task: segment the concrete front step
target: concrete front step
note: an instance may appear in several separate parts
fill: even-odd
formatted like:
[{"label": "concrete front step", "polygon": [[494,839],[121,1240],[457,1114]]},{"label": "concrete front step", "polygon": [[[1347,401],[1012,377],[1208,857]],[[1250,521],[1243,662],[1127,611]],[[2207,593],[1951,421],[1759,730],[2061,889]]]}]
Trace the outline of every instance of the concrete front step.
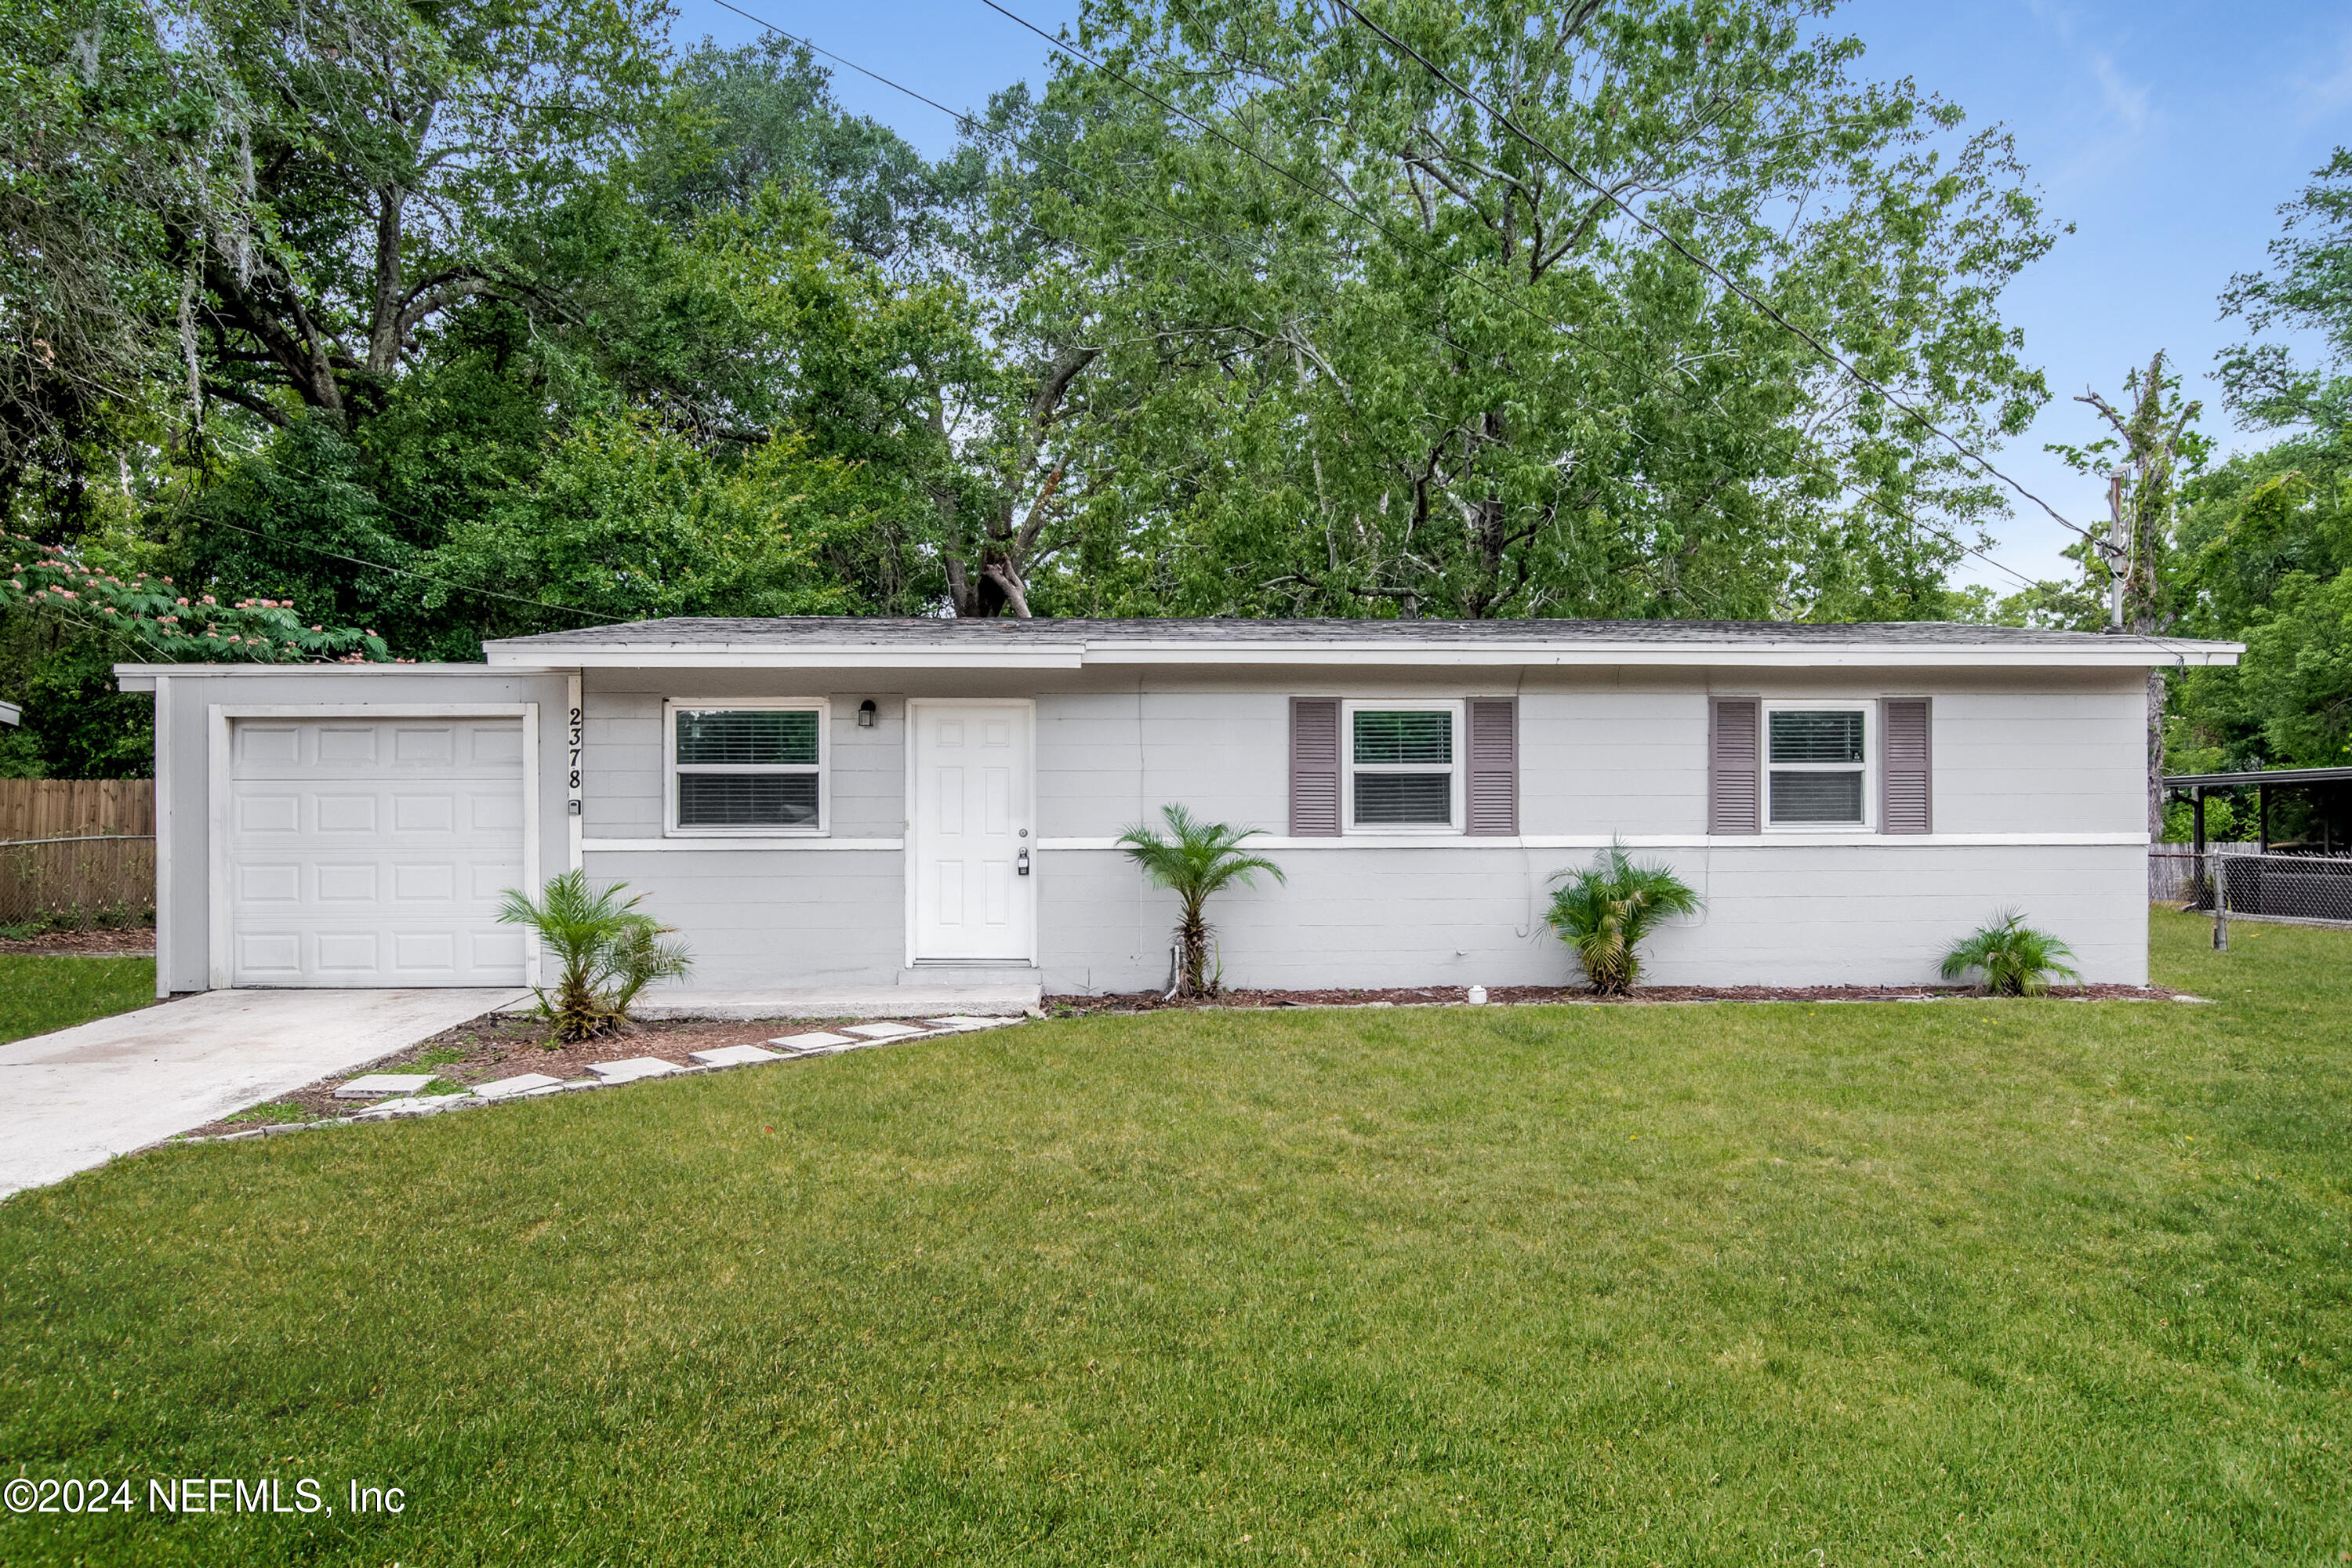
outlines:
[{"label": "concrete front step", "polygon": [[1001,989],[1010,990],[1041,985],[1041,971],[1026,963],[967,961],[936,961],[898,969],[896,983],[902,987],[935,987]]},{"label": "concrete front step", "polygon": [[739,991],[665,991],[641,996],[631,1011],[645,1019],[707,1019],[730,1021],[771,1018],[925,1018],[960,1014],[990,1016],[1019,1016],[1040,1005],[1042,985],[1032,970],[1025,984],[940,984],[850,987],[802,987]]}]

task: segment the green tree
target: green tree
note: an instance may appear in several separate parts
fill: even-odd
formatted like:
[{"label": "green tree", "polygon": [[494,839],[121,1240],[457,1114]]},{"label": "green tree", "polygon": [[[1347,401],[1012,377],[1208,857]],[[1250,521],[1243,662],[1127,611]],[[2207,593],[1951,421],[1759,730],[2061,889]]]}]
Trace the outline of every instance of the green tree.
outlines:
[{"label": "green tree", "polygon": [[2272,269],[2233,279],[2221,304],[2259,333],[2284,327],[2315,336],[2320,353],[2303,363],[2284,344],[2257,339],[2225,351],[2219,366],[2228,405],[2244,426],[2278,433],[2272,445],[2232,457],[2188,484],[2179,538],[2183,627],[2203,635],[2244,639],[2249,648],[2241,668],[2192,671],[2181,683],[2167,740],[2173,766],[2333,765],[2352,759],[2352,654],[2346,618],[2352,604],[2352,377],[2345,374],[2352,346],[2352,154],[2340,148],[2283,209],[2284,231],[2271,245]]},{"label": "green tree", "polygon": [[935,165],[889,127],[843,109],[832,92],[830,74],[803,47],[772,37],[743,47],[720,47],[707,40],[678,57],[668,74],[666,111],[649,124],[635,159],[635,177],[650,214],[681,226],[715,209],[750,207],[772,186],[806,191],[833,211],[836,234],[850,249],[895,271],[916,272],[942,262],[959,240],[958,209],[976,199],[984,175],[984,159],[975,146]]},{"label": "green tree", "polygon": [[578,607],[616,620],[692,615],[842,614],[861,607],[828,558],[854,548],[865,527],[856,471],[835,462],[807,460],[793,438],[762,443],[740,461],[726,462],[655,422],[611,417],[584,422],[556,443],[530,486],[454,531],[435,557],[436,566],[462,581],[501,583],[509,592]]},{"label": "green tree", "polygon": [[[2096,618],[2101,626],[2119,613],[2121,628],[2146,637],[2173,631],[2182,610],[2174,569],[2182,478],[2203,465],[2211,445],[2194,426],[2202,405],[2180,396],[2179,377],[2159,350],[2144,368],[2128,372],[2121,407],[2094,388],[2075,399],[2095,410],[2107,432],[2083,446],[2053,445],[2049,448],[2081,473],[2105,473],[2110,480],[2113,516],[2068,552],[2083,563],[2093,588],[2105,588],[2112,614]],[[2150,668],[2147,684],[2145,765],[2148,832],[2160,837],[2164,815],[2165,730],[2168,699],[2168,674],[2160,667]]]},{"label": "green tree", "polygon": [[2352,387],[2343,374],[2352,356],[2352,150],[2339,146],[2300,194],[2280,207],[2284,230],[2270,245],[2271,271],[2236,275],[2221,297],[2222,314],[2241,318],[2257,334],[2278,326],[2312,332],[2319,338],[2323,354],[2317,364],[2298,364],[2286,345],[2255,341],[2224,350],[2218,365],[2231,408],[2255,426],[2341,428],[2352,414]]},{"label": "green tree", "polygon": [[438,321],[467,300],[493,298],[539,303],[538,281],[515,264],[511,248],[551,203],[623,152],[659,79],[658,0],[452,0],[425,7],[393,0],[343,0],[325,9],[289,0],[188,0],[179,16],[181,68],[209,85],[238,184],[250,195],[251,218],[224,226],[184,219],[171,224],[170,259],[193,279],[205,394],[283,428],[306,411],[347,432],[379,407]]},{"label": "green tree", "polygon": [[[1948,540],[1992,512],[1995,500],[1937,438],[1627,218],[1588,176],[1971,443],[2019,428],[2043,395],[1993,309],[2000,287],[2051,238],[1998,133],[1960,134],[1957,111],[1909,87],[1856,80],[1857,41],[1819,32],[1808,7],[1779,3],[1447,9],[1382,4],[1369,14],[1566,157],[1573,174],[1340,12],[1256,0],[1094,0],[1067,57],[1045,102],[1052,152],[1077,174],[1025,188],[1020,220],[1055,235],[1054,285],[1087,301],[1094,414],[1060,482],[1118,519],[1118,605],[1197,613],[1500,615],[1914,615],[1941,608]],[[1092,557],[1065,576],[1050,602],[1106,602]]]}]

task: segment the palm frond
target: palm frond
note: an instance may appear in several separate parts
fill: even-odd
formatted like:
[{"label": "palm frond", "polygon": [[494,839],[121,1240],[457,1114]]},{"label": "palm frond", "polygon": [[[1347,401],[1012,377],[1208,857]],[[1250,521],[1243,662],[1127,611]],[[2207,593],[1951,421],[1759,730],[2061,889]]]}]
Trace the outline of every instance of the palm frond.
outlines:
[{"label": "palm frond", "polygon": [[1202,994],[1207,984],[1202,974],[1210,929],[1203,914],[1207,899],[1231,886],[1253,886],[1256,873],[1265,872],[1279,882],[1287,880],[1276,862],[1240,847],[1250,838],[1264,835],[1265,829],[1200,821],[1181,804],[1170,804],[1160,811],[1167,836],[1147,824],[1131,826],[1116,841],[1152,885],[1177,893],[1181,907],[1177,932],[1184,955],[1178,988],[1188,994]]},{"label": "palm frond", "polygon": [[625,883],[592,888],[583,870],[572,870],[549,880],[536,899],[520,889],[508,889],[502,897],[499,921],[530,928],[559,971],[553,987],[536,989],[541,1016],[548,1019],[558,1040],[588,1039],[624,1021],[637,992],[653,980],[683,975],[692,962],[682,945],[659,942],[674,931],[636,910],[646,895],[625,897]]},{"label": "palm frond", "polygon": [[1658,921],[1697,912],[1703,906],[1699,896],[1664,864],[1634,862],[1622,844],[1614,844],[1584,870],[1556,873],[1553,881],[1566,880],[1555,892],[1545,920],[1577,952],[1594,992],[1620,995],[1635,984],[1643,964],[1639,948]]},{"label": "palm frond", "polygon": [[2011,909],[1998,911],[1994,921],[1954,943],[1941,961],[1943,978],[1956,981],[1974,971],[1982,973],[1984,988],[1994,994],[2010,996],[2038,995],[2046,993],[2053,977],[2080,980],[2080,973],[2064,962],[2076,956],[2066,943],[2051,934],[2023,924],[2021,911]]}]

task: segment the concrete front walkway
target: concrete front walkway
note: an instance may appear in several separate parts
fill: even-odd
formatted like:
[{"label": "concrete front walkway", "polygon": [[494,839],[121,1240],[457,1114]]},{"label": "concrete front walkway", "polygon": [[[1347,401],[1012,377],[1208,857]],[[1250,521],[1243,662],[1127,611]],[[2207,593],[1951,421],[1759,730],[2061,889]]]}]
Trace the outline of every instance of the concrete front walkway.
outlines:
[{"label": "concrete front walkway", "polygon": [[0,1196],[51,1182],[310,1083],[362,1066],[489,1011],[527,1000],[530,993],[501,989],[240,990],[210,992],[0,1046]]},{"label": "concrete front walkway", "polygon": [[949,1015],[1018,1016],[1041,1004],[1041,987],[1033,981],[1025,985],[980,983],[958,984],[811,987],[743,991],[697,991],[681,988],[646,992],[631,1008],[633,1017],[650,1020],[706,1019],[728,1021],[803,1018],[922,1018]]}]

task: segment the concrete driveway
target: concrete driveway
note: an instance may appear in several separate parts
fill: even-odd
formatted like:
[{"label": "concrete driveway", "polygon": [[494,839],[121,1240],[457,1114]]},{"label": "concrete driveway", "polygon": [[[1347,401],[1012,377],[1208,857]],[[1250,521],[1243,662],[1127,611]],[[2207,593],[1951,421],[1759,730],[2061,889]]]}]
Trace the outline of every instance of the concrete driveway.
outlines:
[{"label": "concrete driveway", "polygon": [[0,1045],[0,1196],[47,1184],[329,1076],[351,1070],[483,1014],[527,999],[530,993],[499,989],[237,990],[204,993],[53,1033]]}]

